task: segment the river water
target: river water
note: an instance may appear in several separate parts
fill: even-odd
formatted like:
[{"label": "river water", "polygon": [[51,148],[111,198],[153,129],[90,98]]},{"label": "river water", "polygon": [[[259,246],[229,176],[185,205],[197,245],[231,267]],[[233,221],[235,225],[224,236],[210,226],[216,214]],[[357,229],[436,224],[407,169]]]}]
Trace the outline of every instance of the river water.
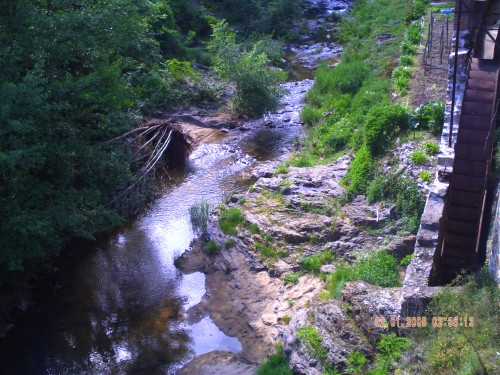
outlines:
[{"label": "river water", "polygon": [[[247,124],[248,131],[234,130],[228,134],[219,133],[193,151],[186,166],[169,172],[170,177],[161,187],[161,194],[140,216],[106,239],[94,244],[72,249],[58,262],[59,270],[51,282],[37,290],[33,303],[23,318],[0,344],[0,374],[172,374],[195,356],[215,350],[242,351],[238,340],[221,332],[208,315],[188,323],[184,318],[186,310],[197,304],[205,293],[205,274],[198,272],[183,274],[174,267],[174,259],[188,248],[195,235],[189,219],[188,208],[196,203],[206,199],[214,207],[229,193],[245,190],[252,180],[249,170],[259,163],[277,159],[289,152],[293,140],[303,135],[298,116],[305,93],[312,83],[309,79],[286,84],[291,93],[284,98],[285,106],[276,113]],[[292,79],[305,76],[299,63],[299,68],[289,74]],[[308,40],[308,50],[319,50]],[[298,50],[291,65],[301,58]]]}]

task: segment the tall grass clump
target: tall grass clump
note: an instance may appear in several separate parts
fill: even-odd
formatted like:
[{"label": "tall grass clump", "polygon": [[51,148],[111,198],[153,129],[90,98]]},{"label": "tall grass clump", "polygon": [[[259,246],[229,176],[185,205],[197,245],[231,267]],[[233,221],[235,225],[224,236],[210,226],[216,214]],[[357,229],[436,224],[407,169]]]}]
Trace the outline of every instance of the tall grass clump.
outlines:
[{"label": "tall grass clump", "polygon": [[210,204],[206,201],[202,201],[190,207],[189,210],[191,221],[194,227],[198,228],[204,236],[207,232],[207,225],[209,216],[210,208]]},{"label": "tall grass clump", "polygon": [[419,189],[416,183],[411,179],[394,173],[388,174],[379,174],[369,185],[367,191],[367,201],[371,204],[383,200],[397,203],[395,209],[396,213],[402,220],[404,227],[410,232],[415,234],[418,230],[420,220],[425,204],[425,198]]},{"label": "tall grass clump", "polygon": [[287,359],[283,351],[282,345],[280,344],[276,346],[276,354],[270,356],[257,370],[257,375],[293,375],[289,368]]},{"label": "tall grass clump", "polygon": [[[500,335],[500,314],[498,314],[498,308],[500,301],[500,290],[488,272],[487,266],[478,272],[455,282],[455,286],[448,286],[433,297],[425,314],[428,320],[428,328],[411,331],[411,338],[414,343],[424,349],[424,364],[420,366],[421,373],[446,374],[495,374],[499,372],[498,349],[498,342]],[[458,317],[463,319],[462,324],[467,319],[467,324],[448,325],[446,329],[431,327],[433,317]]]},{"label": "tall grass clump", "polygon": [[362,280],[374,285],[386,287],[395,287],[400,285],[399,274],[399,267],[394,257],[386,251],[379,251],[364,259],[352,265],[338,266],[332,274],[327,278],[328,286],[327,288],[331,297],[334,298],[339,295],[344,286],[345,282],[350,281]]},{"label": "tall grass clump", "polygon": [[243,215],[238,208],[234,207],[227,208],[223,207],[220,212],[219,219],[219,226],[221,230],[224,234],[231,235],[237,235],[237,226],[245,222]]}]

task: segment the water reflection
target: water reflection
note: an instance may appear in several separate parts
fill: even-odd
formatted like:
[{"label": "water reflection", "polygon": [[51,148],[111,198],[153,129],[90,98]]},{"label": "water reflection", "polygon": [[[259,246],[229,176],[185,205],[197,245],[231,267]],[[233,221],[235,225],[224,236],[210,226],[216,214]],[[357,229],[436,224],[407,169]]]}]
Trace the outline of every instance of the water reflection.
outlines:
[{"label": "water reflection", "polygon": [[[298,134],[299,127],[264,129],[262,122],[255,122],[256,129],[243,133],[235,132],[229,137],[221,137],[215,143],[202,145],[194,151],[186,168],[169,172],[173,178],[163,186],[161,198],[154,201],[144,213],[105,241],[82,249],[75,249],[74,254],[60,259],[58,278],[36,294],[36,303],[7,338],[0,343],[0,374],[173,374],[178,368],[196,355],[215,350],[241,351],[241,345],[236,338],[225,336],[207,315],[188,322],[184,316],[187,309],[197,304],[205,294],[205,275],[199,272],[184,275],[174,267],[174,258],[187,249],[194,236],[187,209],[195,203],[205,199],[215,206],[225,194],[245,188],[249,182],[247,170],[255,161],[275,158],[283,152],[280,148]],[[286,124],[279,117],[276,121],[279,127]]]}]

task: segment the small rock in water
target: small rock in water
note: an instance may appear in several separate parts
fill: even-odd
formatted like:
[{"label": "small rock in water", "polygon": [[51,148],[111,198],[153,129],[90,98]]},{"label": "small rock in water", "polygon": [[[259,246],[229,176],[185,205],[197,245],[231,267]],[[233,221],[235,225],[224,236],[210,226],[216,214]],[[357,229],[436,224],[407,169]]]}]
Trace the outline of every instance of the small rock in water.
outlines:
[{"label": "small rock in water", "polygon": [[243,125],[239,127],[239,130],[242,131],[248,131],[251,129],[248,127],[249,126]]},{"label": "small rock in water", "polygon": [[222,128],[220,131],[223,133],[229,133],[229,129],[225,128]]}]

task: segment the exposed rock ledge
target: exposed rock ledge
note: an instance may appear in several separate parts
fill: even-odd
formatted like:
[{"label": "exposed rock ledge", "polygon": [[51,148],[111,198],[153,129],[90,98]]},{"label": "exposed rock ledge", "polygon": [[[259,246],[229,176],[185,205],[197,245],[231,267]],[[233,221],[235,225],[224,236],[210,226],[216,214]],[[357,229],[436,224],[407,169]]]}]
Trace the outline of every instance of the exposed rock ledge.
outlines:
[{"label": "exposed rock ledge", "polygon": [[[330,362],[341,371],[345,369],[347,357],[352,350],[363,351],[369,356],[373,355],[371,344],[383,331],[373,325],[375,316],[391,317],[399,310],[401,290],[378,288],[362,282],[349,283],[343,294],[343,301],[319,302],[316,296],[324,287],[324,282],[318,276],[302,275],[297,285],[285,286],[281,277],[299,269],[298,262],[302,256],[320,253],[326,249],[333,257],[332,264],[323,265],[323,271],[330,273],[339,259],[349,262],[382,247],[393,252],[398,259],[412,252],[416,237],[396,235],[402,229],[389,206],[369,205],[361,195],[347,206],[339,205],[336,200],[343,192],[340,181],[347,171],[350,156],[346,156],[329,165],[306,168],[291,168],[285,173],[275,175],[276,164],[261,165],[254,171],[257,181],[249,192],[231,197],[228,204],[240,208],[246,220],[261,229],[255,234],[242,226],[238,227],[238,236],[223,235],[218,228],[218,211],[213,212],[208,228],[210,238],[218,243],[221,249],[216,256],[209,256],[202,251],[198,242],[175,263],[184,272],[200,270],[207,274],[206,283],[207,293],[199,304],[188,311],[190,317],[209,315],[226,335],[238,337],[244,351],[235,357],[221,357],[215,353],[196,358],[180,373],[209,373],[221,363],[219,373],[224,374],[228,362],[241,364],[262,362],[273,350],[274,343],[282,340],[295,372],[302,374],[319,374],[321,367],[296,338],[296,331],[312,317],[310,324],[315,326],[323,336]],[[265,258],[256,248],[256,242],[267,242],[281,253],[276,259]],[[235,242],[228,249],[223,245],[230,239]],[[351,309],[345,309],[343,302],[348,302]]]}]

